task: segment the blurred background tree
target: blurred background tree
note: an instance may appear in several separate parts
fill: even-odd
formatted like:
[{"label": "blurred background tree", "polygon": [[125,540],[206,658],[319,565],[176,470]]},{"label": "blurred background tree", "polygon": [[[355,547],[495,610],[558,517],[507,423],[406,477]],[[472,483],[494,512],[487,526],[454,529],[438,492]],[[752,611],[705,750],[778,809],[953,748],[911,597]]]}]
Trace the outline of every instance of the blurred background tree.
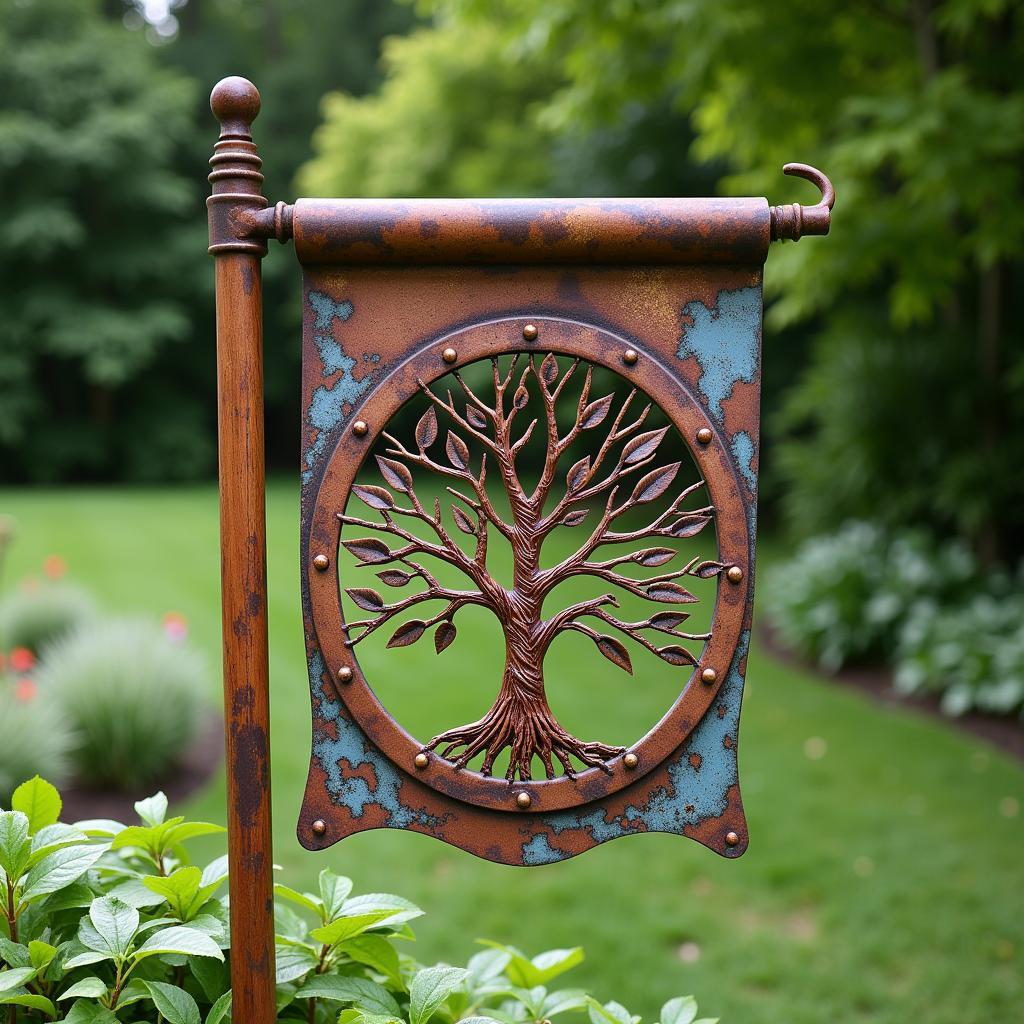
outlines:
[{"label": "blurred background tree", "polygon": [[[213,358],[208,270],[201,258],[203,175],[213,132],[204,97],[220,75],[234,71],[257,79],[265,95],[259,135],[269,195],[680,194],[746,193],[811,200],[806,186],[782,182],[778,167],[789,158],[815,162],[834,177],[842,205],[828,244],[776,247],[767,275],[771,356],[766,360],[764,490],[801,532],[830,528],[851,514],[965,536],[985,560],[1014,559],[1024,548],[1024,363],[1019,300],[1024,228],[1020,166],[1024,148],[1024,101],[1017,83],[1024,56],[1020,6],[997,0],[860,0],[832,9],[801,0],[776,9],[749,0],[583,3],[578,0],[427,0],[419,5],[363,0],[324,5],[313,0],[21,0],[2,26],[7,109],[0,136],[4,180],[20,214],[4,237],[4,378],[8,395],[0,440],[16,478],[183,478],[212,472]],[[290,253],[274,250],[266,262],[268,440],[271,465],[291,468],[297,450],[297,287]],[[103,174],[90,178],[75,133],[101,138],[45,68],[77,60],[77,105],[134,128],[133,144],[101,145]],[[32,455],[45,435],[47,458]]]}]

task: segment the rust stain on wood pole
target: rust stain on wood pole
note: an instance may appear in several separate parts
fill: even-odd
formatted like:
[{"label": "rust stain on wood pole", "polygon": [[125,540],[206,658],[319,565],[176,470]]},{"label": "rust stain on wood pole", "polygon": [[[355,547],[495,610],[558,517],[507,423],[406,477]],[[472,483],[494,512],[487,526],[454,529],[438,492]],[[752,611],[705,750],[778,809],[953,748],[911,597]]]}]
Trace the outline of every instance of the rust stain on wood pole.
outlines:
[{"label": "rust stain on wood pole", "polygon": [[275,988],[270,791],[263,392],[261,262],[266,243],[246,236],[246,218],[267,205],[261,194],[261,162],[250,136],[250,124],[259,112],[259,94],[251,83],[236,77],[219,82],[211,97],[211,107],[222,127],[209,178],[214,191],[209,200],[210,253],[215,257],[223,642],[228,806],[233,1018],[246,1024],[270,1024],[275,1018]]}]

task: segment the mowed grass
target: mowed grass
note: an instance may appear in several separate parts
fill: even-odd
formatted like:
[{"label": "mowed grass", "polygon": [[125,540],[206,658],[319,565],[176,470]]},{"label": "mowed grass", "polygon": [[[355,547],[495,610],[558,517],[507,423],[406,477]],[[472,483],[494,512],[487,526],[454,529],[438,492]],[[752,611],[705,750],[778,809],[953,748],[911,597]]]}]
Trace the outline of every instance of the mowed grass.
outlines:
[{"label": "mowed grass", "polygon": [[[300,850],[293,833],[308,761],[310,727],[297,582],[297,489],[275,484],[268,497],[275,857],[291,885],[308,885],[324,865],[354,876],[359,891],[394,891],[417,901],[428,913],[417,925],[419,959],[465,961],[479,936],[510,941],[529,951],[582,943],[588,960],[568,978],[653,1020],[662,1002],[674,994],[694,992],[704,1013],[730,1024],[820,1024],[830,1022],[961,1024],[1021,1019],[1024,943],[1024,771],[1019,764],[939,722],[884,708],[816,677],[782,667],[753,646],[741,733],[741,772],[752,846],[742,859],[731,863],[684,839],[652,834],[614,842],[566,863],[527,870],[492,865],[413,833],[373,832],[357,835],[319,856]],[[216,491],[206,488],[17,491],[0,493],[0,510],[17,516],[18,536],[6,569],[4,585],[34,571],[47,553],[59,553],[112,611],[185,614],[193,641],[210,656],[212,697],[219,678],[219,599]],[[558,688],[557,709],[574,725],[613,720],[632,730],[665,704],[662,676],[628,678],[606,662],[599,681],[577,645],[552,648],[547,677],[581,681]],[[429,639],[400,654],[393,679],[402,712],[431,723],[457,683],[479,688],[482,665],[501,643],[484,616],[460,622],[460,638],[441,659]],[[224,820],[224,780],[222,776],[180,811],[212,820]]]}]

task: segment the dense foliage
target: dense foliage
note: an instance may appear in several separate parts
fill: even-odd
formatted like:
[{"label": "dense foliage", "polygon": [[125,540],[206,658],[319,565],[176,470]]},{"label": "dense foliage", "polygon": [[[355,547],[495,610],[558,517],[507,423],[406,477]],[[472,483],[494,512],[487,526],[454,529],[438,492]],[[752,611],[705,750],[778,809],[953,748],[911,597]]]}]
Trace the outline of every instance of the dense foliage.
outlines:
[{"label": "dense foliage", "polygon": [[[139,825],[100,820],[60,825],[61,800],[55,788],[37,777],[16,789],[10,811],[0,811],[0,882],[5,883],[0,931],[0,1004],[9,1008],[9,1022],[59,1018],[70,1024],[114,1024],[118,1021],[165,1021],[169,1024],[219,1024],[230,1019],[230,941],[226,902],[227,858],[222,855],[201,869],[191,864],[183,844],[196,837],[224,831],[219,826],[167,816],[167,800],[161,792],[136,804]],[[526,1024],[586,1012],[591,1024],[640,1024],[619,1002],[602,1003],[579,989],[550,989],[551,983],[584,959],[581,948],[551,950],[529,958],[513,947],[491,942],[465,966],[423,966],[401,947],[414,936],[408,924],[423,912],[402,897],[379,893],[352,895],[353,881],[324,868],[315,894],[277,884],[277,1019],[308,1024],[453,1024]],[[666,1002],[659,1024],[695,1024],[697,1004],[690,996]]]},{"label": "dense foliage", "polygon": [[833,672],[847,663],[890,664],[897,690],[907,693],[934,691],[942,694],[942,710],[955,715],[973,708],[1000,713],[1024,711],[1024,602],[1021,576],[1014,578],[1002,571],[983,572],[967,547],[955,541],[937,547],[922,531],[887,531],[873,523],[850,521],[834,534],[810,538],[800,545],[794,556],[772,569],[766,585],[766,607],[782,641]]}]

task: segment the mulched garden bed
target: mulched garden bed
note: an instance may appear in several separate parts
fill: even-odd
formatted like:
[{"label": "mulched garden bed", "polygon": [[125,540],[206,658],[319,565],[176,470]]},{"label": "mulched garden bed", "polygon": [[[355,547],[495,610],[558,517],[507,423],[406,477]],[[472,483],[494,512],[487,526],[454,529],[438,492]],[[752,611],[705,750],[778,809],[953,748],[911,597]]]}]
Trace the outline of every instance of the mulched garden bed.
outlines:
[{"label": "mulched garden bed", "polygon": [[[894,690],[891,670],[884,666],[860,666],[845,667],[833,673],[824,673],[842,685],[868,693],[880,704],[890,707],[908,708],[925,713],[981,738],[1017,758],[1024,760],[1024,724],[1019,719],[974,711],[958,716],[944,715],[940,709],[940,696],[932,693],[904,695]],[[775,629],[766,623],[757,627],[758,638],[771,656],[785,664],[802,670],[819,674],[826,672],[820,666],[786,647],[781,642]]]},{"label": "mulched garden bed", "polygon": [[61,789],[63,803],[62,820],[70,822],[89,819],[104,818],[130,823],[136,821],[133,803],[160,790],[164,791],[173,807],[206,784],[219,767],[224,753],[224,721],[220,714],[215,713],[210,716],[195,740],[165,777],[134,791],[99,789],[71,783]]}]

